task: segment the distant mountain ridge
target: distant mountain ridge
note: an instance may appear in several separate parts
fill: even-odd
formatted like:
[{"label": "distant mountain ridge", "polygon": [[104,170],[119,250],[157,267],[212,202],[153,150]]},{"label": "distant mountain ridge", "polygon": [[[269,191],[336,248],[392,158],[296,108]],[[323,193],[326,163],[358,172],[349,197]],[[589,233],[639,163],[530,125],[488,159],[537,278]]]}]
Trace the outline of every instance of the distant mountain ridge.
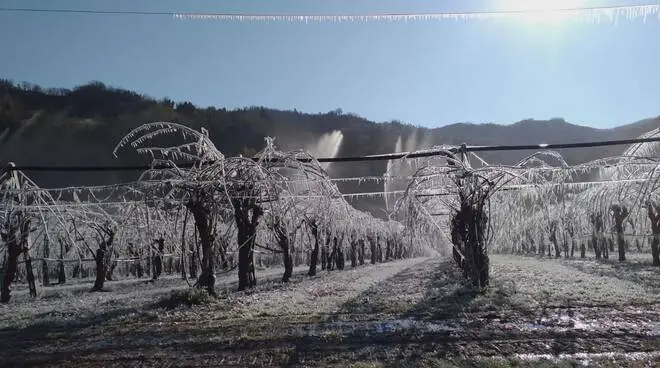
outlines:
[{"label": "distant mountain ridge", "polygon": [[[354,156],[395,152],[398,140],[416,149],[442,144],[495,145],[577,142],[633,138],[660,126],[660,116],[609,129],[598,129],[572,124],[558,118],[546,121],[524,120],[510,125],[458,123],[436,128],[424,128],[398,122],[376,123],[352,114],[345,114],[338,110],[325,113],[313,114],[256,107],[232,110],[221,108],[198,108],[190,102],[175,102],[168,99],[158,100],[129,91],[109,87],[97,81],[71,89],[45,89],[29,84],[17,85],[10,81],[0,79],[0,161],[13,161],[20,165],[115,165],[145,163],[145,159],[126,152],[117,160],[111,154],[113,147],[130,130],[145,122],[166,121],[184,123],[196,129],[205,127],[216,145],[225,155],[252,154],[264,147],[264,136],[276,137],[276,144],[284,149],[298,149],[328,133],[339,129],[343,136],[337,156]],[[54,173],[31,173],[38,184],[46,187],[85,184],[101,184],[135,179],[135,173],[118,172]],[[332,164],[330,171],[333,176],[380,176],[385,172],[386,162]],[[623,146],[567,150],[561,152],[568,162],[577,163],[621,153]],[[482,157],[492,163],[512,163],[531,152],[483,152]],[[365,183],[358,188],[347,184],[340,189],[346,191],[382,191],[382,184]]]}]

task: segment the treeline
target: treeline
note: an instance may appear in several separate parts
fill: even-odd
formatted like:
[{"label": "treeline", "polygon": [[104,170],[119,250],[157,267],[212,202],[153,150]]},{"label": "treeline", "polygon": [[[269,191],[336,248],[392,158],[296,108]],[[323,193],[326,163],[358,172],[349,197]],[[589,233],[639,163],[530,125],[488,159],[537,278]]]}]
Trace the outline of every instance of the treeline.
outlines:
[{"label": "treeline", "polygon": [[[339,109],[326,113],[314,114],[252,107],[230,111],[222,108],[199,108],[189,102],[175,102],[167,98],[159,100],[133,92],[109,87],[97,81],[71,89],[43,89],[37,85],[24,84],[18,85],[8,80],[0,80],[0,160],[6,163],[11,161],[19,165],[132,165],[149,163],[149,158],[127,155],[117,159],[111,153],[115,143],[129,131],[144,123],[162,121],[181,123],[198,130],[202,127],[207,129],[216,146],[227,156],[254,154],[264,146],[264,136],[275,136],[277,144],[284,149],[297,149],[307,142],[315,142],[325,133],[341,129],[343,137],[339,155],[361,155],[393,151],[397,136],[413,131],[414,127],[396,122],[377,124],[352,114],[345,114]],[[134,180],[137,174],[132,172],[35,172],[30,175],[41,187],[59,187],[73,185],[96,185]],[[353,164],[333,165],[332,176],[363,176],[382,175],[386,166],[385,161]],[[358,190],[375,191],[382,190],[382,184],[366,183],[357,188],[345,183],[341,189],[347,191]],[[356,205],[365,209],[376,205],[365,201]]]},{"label": "treeline", "polygon": [[[415,127],[396,122],[377,124],[352,114],[345,114],[339,109],[319,114],[308,114],[295,111],[282,111],[257,107],[252,107],[230,111],[223,108],[199,108],[189,102],[175,102],[167,98],[158,100],[129,91],[108,87],[99,81],[71,89],[43,89],[38,86],[26,84],[18,85],[6,80],[0,80],[0,127],[3,146],[0,155],[5,160],[13,160],[20,164],[98,164],[117,163],[109,153],[115,143],[128,131],[146,122],[163,121],[183,123],[195,129],[203,127],[208,130],[218,148],[227,155],[249,154],[263,148],[265,135],[276,137],[278,145],[285,149],[300,148],[301,142],[310,142],[333,130],[342,130],[344,137],[340,154],[362,155],[393,150],[397,136],[411,132]],[[128,162],[134,163],[135,158],[127,158]]]},{"label": "treeline", "polygon": [[[249,155],[264,147],[264,136],[276,137],[277,145],[285,150],[302,148],[305,143],[317,141],[323,134],[338,130],[343,132],[343,140],[338,154],[342,156],[375,154],[394,151],[398,136],[405,141],[413,137],[432,145],[447,144],[513,144],[563,140],[580,141],[636,137],[639,130],[648,131],[648,125],[658,124],[657,120],[646,121],[643,126],[631,125],[613,130],[601,130],[573,125],[559,119],[548,121],[527,120],[508,126],[494,125],[455,124],[433,129],[420,128],[394,121],[379,124],[338,109],[324,113],[313,114],[256,107],[233,110],[212,107],[200,108],[189,102],[176,102],[166,98],[157,99],[126,90],[109,87],[100,82],[93,82],[71,89],[46,89],[30,84],[17,84],[8,80],[0,80],[0,161],[7,162],[12,161],[19,165],[131,165],[148,163],[148,158],[127,155],[117,159],[111,155],[113,145],[128,131],[144,123],[158,121],[183,123],[197,130],[202,127],[208,130],[216,146],[227,156],[240,154]],[[103,184],[134,180],[136,172],[35,172],[29,174],[43,187]],[[386,162],[345,163],[332,165],[329,173],[334,177],[381,176],[386,168]],[[599,157],[616,155],[616,147],[607,151],[601,148],[568,151],[563,153],[569,162],[584,162]],[[496,152],[481,154],[489,162],[513,163],[524,156],[526,152]],[[359,186],[351,183],[341,183],[340,188],[343,192],[383,190],[382,184],[365,182]],[[370,199],[355,202],[356,207],[379,212],[383,201]]]}]

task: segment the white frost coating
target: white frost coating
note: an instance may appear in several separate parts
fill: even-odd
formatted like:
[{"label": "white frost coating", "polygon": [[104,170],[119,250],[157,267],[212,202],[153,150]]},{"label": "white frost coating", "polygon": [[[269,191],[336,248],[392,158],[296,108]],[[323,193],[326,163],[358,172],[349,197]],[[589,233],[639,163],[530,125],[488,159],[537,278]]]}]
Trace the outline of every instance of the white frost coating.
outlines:
[{"label": "white frost coating", "polygon": [[583,23],[593,23],[597,24],[606,21],[616,24],[622,18],[626,20],[636,20],[641,18],[643,22],[652,17],[660,20],[660,4],[653,4],[649,5],[631,5],[621,6],[539,10],[511,11],[435,13],[370,14],[358,14],[312,15],[244,14],[201,13],[179,13],[173,15],[174,19],[193,20],[211,20],[239,22],[249,21],[306,23],[315,22],[338,22],[397,21],[448,21],[503,20],[537,21],[545,19],[573,20]]},{"label": "white frost coating", "polygon": [[564,353],[556,355],[546,354],[515,354],[514,356],[519,359],[527,361],[549,360],[555,362],[567,359],[576,359],[585,360],[603,358],[608,358],[612,359],[614,358],[630,360],[644,360],[657,359],[660,355],[660,351],[655,351],[651,352],[638,352],[622,353],[618,352],[596,353],[582,353],[566,354]]}]

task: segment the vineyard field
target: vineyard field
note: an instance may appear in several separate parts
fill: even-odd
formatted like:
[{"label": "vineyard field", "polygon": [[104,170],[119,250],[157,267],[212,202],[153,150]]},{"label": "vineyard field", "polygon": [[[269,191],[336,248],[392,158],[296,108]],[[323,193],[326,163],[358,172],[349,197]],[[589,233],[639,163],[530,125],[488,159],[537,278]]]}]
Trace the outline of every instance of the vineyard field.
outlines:
[{"label": "vineyard field", "polygon": [[[265,148],[253,157],[227,157],[214,146],[206,129],[198,131],[177,123],[157,122],[142,125],[128,133],[112,152],[117,156],[126,150],[152,158],[135,182],[88,187],[42,188],[15,164],[9,164],[0,176],[0,364],[16,365],[79,366],[480,366],[597,365],[645,367],[660,362],[660,150],[660,127],[642,136],[620,156],[570,166],[557,151],[538,151],[514,165],[488,164],[469,147],[438,146],[433,150],[399,156],[374,156],[350,159],[388,159],[387,169],[382,177],[331,177],[327,165],[306,150],[280,151],[272,137],[265,137]],[[370,180],[383,185],[383,192],[340,192],[338,183]],[[382,216],[359,210],[350,203],[361,196],[383,198]]]},{"label": "vineyard field", "polygon": [[174,295],[192,295],[186,282],[171,275],[152,282],[130,279],[107,282],[107,292],[88,293],[89,282],[41,288],[36,299],[29,298],[25,285],[17,285],[14,302],[0,306],[0,333],[3,343],[0,360],[7,364],[46,364],[50,366],[196,366],[423,366],[549,366],[590,362],[598,365],[644,367],[660,360],[660,275],[645,258],[631,256],[625,264],[604,261],[548,259],[507,255],[491,256],[491,287],[482,294],[460,281],[460,271],[447,257],[417,258],[367,265],[339,272],[323,272],[308,278],[305,268],[296,268],[289,284],[280,283],[281,268],[261,269],[259,286],[249,291],[235,291],[236,275],[232,273],[217,277],[218,299],[200,299],[196,305],[177,304]]}]

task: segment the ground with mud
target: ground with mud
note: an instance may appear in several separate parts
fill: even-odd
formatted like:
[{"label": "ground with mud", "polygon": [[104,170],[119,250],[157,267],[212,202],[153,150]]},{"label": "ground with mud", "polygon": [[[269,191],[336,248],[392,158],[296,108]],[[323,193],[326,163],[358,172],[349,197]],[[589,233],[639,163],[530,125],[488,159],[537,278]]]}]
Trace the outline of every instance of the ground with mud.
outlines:
[{"label": "ground with mud", "polygon": [[172,276],[152,283],[134,280],[107,282],[108,292],[88,293],[91,283],[42,288],[36,301],[29,298],[24,290],[15,290],[12,303],[0,306],[0,361],[3,365],[98,366],[335,366],[342,367],[417,366],[440,367],[463,366],[570,366],[586,364],[617,367],[646,367],[660,365],[660,271],[644,258],[634,258],[625,264],[587,260],[562,260],[496,255],[491,257],[492,286],[483,294],[464,285],[455,266],[443,258],[423,258],[363,266],[343,271],[321,272],[315,277],[306,277],[304,268],[297,268],[291,283],[279,283],[281,270],[273,269],[259,272],[259,287],[250,292],[235,292],[235,273],[218,276],[219,298],[210,300],[187,292],[188,284]]}]

